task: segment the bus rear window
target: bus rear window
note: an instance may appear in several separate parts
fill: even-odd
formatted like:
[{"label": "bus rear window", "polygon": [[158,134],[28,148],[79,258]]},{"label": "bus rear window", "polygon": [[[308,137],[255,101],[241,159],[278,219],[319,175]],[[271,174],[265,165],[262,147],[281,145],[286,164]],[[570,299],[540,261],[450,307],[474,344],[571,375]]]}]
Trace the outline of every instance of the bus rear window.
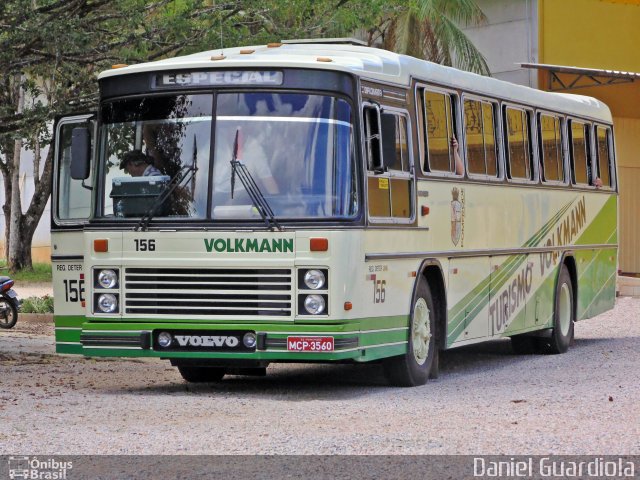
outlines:
[{"label": "bus rear window", "polygon": [[597,156],[597,166],[598,170],[597,174],[602,182],[602,186],[607,187],[612,186],[611,177],[611,150],[610,140],[611,136],[609,128],[601,126],[596,126]]}]

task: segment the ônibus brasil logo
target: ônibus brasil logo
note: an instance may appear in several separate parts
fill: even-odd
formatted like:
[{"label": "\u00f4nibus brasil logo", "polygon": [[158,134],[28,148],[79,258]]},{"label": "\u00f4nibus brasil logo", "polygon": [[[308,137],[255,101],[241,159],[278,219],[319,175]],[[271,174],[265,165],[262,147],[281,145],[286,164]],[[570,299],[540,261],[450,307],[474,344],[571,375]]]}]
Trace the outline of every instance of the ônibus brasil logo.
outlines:
[{"label": "\u00f4nibus brasil logo", "polygon": [[62,461],[51,458],[44,459],[40,459],[36,457],[20,456],[10,456],[8,460],[9,468],[9,479],[15,479],[48,480],[63,480],[67,478],[67,472],[73,468],[72,461]]}]

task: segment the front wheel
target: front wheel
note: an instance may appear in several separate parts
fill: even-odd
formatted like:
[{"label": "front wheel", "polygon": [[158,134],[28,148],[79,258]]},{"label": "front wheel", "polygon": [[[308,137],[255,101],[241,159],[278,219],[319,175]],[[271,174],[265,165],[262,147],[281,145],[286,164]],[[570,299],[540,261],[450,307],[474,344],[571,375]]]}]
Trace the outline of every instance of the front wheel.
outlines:
[{"label": "front wheel", "polygon": [[208,367],[184,365],[178,365],[178,370],[185,381],[193,383],[201,383],[216,382],[222,380],[226,372],[224,368],[216,367]]},{"label": "front wheel", "polygon": [[562,265],[556,288],[554,308],[554,324],[550,338],[546,339],[544,351],[553,354],[565,353],[573,340],[574,334],[575,309],[574,302],[573,287],[571,277],[566,266]]},{"label": "front wheel", "polygon": [[5,329],[9,329],[13,327],[17,323],[18,315],[18,310],[16,305],[12,302],[1,296],[0,301],[0,328]]},{"label": "front wheel", "polygon": [[384,363],[385,373],[390,384],[403,387],[417,386],[425,384],[430,377],[436,377],[438,357],[436,337],[437,314],[429,286],[424,282],[420,282],[416,290],[412,305],[410,324],[408,352],[402,356],[386,359]]}]

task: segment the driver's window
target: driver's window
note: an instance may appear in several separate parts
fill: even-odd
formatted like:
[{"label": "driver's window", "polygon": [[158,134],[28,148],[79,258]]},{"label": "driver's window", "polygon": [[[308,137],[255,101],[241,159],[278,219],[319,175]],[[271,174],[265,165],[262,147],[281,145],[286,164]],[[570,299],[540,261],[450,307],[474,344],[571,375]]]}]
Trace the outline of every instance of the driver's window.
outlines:
[{"label": "driver's window", "polygon": [[89,120],[60,123],[58,132],[57,165],[57,175],[54,194],[56,199],[55,216],[60,221],[86,220],[90,216],[91,202],[91,192],[88,186],[83,184],[84,180],[76,180],[71,178],[71,142],[73,128],[87,128],[91,133],[91,144],[93,148],[94,122]]},{"label": "driver's window", "polygon": [[378,221],[390,217],[394,219],[409,220],[412,215],[412,187],[413,177],[411,169],[410,149],[408,129],[408,116],[400,112],[385,110],[380,111],[377,107],[366,106],[363,111],[364,129],[366,138],[368,201],[369,216]]}]

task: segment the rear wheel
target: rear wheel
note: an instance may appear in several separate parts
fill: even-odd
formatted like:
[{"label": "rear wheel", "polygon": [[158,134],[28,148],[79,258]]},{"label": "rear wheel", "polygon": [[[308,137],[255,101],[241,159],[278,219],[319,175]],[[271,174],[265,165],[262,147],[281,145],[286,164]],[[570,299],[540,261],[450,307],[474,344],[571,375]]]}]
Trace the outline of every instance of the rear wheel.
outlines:
[{"label": "rear wheel", "polygon": [[555,294],[554,317],[554,325],[550,338],[545,339],[544,349],[547,353],[558,354],[566,352],[573,340],[574,332],[575,311],[572,280],[566,265],[562,265],[557,284]]},{"label": "rear wheel", "polygon": [[5,298],[1,296],[0,301],[0,328],[4,329],[8,329],[12,328],[16,324],[18,317],[18,311],[16,305]]},{"label": "rear wheel", "polygon": [[216,367],[188,366],[190,365],[180,365],[177,367],[184,380],[193,383],[197,383],[216,382],[222,380],[226,372],[224,368]]},{"label": "rear wheel", "polygon": [[430,378],[437,377],[437,348],[436,336],[437,314],[429,287],[425,282],[421,282],[416,289],[411,312],[409,339],[408,352],[402,356],[386,359],[384,363],[385,373],[391,385],[406,387],[422,385]]}]

